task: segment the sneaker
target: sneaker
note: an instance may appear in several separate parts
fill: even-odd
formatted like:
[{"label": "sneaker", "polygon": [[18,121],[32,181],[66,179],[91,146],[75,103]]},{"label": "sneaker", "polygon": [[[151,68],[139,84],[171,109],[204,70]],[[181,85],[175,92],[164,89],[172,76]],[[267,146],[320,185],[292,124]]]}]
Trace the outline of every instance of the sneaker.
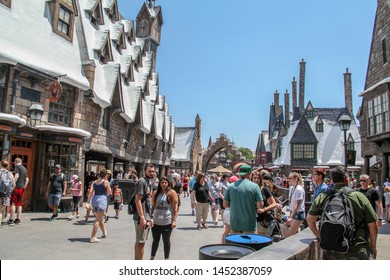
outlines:
[{"label": "sneaker", "polygon": [[14,223],[16,224],[20,224],[21,223],[20,219],[15,219]]},{"label": "sneaker", "polygon": [[116,214],[115,219],[119,219],[119,216],[117,215]]},{"label": "sneaker", "polygon": [[78,215],[74,218],[79,219],[80,216]]},{"label": "sneaker", "polygon": [[50,221],[54,221],[57,220],[57,216],[52,215],[52,218],[51,216]]},{"label": "sneaker", "polygon": [[72,215],[71,215],[69,216],[68,217],[69,220],[75,219],[76,218]]},{"label": "sneaker", "polygon": [[202,224],[203,228],[207,229],[208,228],[207,224],[203,223]]},{"label": "sneaker", "polygon": [[9,219],[7,223],[9,224],[7,225],[14,226],[15,224],[14,220]]},{"label": "sneaker", "polygon": [[198,230],[201,230],[202,228],[201,224],[200,226],[199,224],[197,227]]},{"label": "sneaker", "polygon": [[107,215],[105,219],[105,223],[109,220],[109,216]]},{"label": "sneaker", "polygon": [[101,241],[101,240],[95,237],[94,237],[90,239],[90,243],[96,243]]}]

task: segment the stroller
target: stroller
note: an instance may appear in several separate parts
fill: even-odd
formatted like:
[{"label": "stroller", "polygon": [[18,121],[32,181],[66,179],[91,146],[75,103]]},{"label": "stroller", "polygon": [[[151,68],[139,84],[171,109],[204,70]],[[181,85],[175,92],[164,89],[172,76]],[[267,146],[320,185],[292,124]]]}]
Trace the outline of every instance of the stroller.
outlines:
[{"label": "stroller", "polygon": [[287,230],[288,226],[286,225],[287,217],[283,211],[284,206],[288,203],[289,199],[285,200],[282,196],[280,197],[275,197],[276,203],[277,201],[277,206],[274,211],[274,214],[275,226],[272,233],[272,237],[274,242],[277,242],[283,239],[284,239],[284,232]]}]

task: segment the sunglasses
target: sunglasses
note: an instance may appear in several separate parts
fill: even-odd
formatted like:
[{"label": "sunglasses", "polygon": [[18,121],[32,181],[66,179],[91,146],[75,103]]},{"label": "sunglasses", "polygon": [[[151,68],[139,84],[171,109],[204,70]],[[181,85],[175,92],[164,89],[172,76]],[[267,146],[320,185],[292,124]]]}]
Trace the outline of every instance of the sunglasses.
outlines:
[{"label": "sunglasses", "polygon": [[367,182],[367,180],[360,180],[360,182]]}]

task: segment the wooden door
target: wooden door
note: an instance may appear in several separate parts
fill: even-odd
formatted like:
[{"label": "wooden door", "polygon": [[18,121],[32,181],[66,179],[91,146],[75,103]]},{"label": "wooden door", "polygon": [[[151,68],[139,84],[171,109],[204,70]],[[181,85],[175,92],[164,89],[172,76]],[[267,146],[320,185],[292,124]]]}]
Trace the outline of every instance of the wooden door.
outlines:
[{"label": "wooden door", "polygon": [[29,180],[29,184],[24,192],[22,203],[23,210],[31,210],[32,198],[33,191],[34,185],[33,186],[34,180],[34,154],[36,143],[32,141],[13,139],[11,147],[11,156],[10,161],[11,167],[10,169],[13,173],[15,164],[14,163],[15,159],[18,157],[22,159],[22,164],[26,167]]}]

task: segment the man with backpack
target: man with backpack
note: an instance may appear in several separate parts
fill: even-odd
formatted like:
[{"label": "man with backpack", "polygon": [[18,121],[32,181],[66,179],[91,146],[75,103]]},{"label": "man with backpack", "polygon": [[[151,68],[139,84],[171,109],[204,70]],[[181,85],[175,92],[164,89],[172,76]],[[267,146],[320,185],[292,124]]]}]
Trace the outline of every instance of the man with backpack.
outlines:
[{"label": "man with backpack", "polygon": [[136,238],[134,247],[135,255],[135,260],[141,260],[143,259],[145,243],[146,243],[150,229],[153,225],[153,220],[150,212],[151,206],[150,202],[152,191],[151,193],[151,189],[150,180],[152,179],[155,172],[155,167],[151,164],[147,164],[144,169],[144,176],[138,179],[135,185],[135,204],[137,211],[133,215],[134,225],[136,234]]},{"label": "man with backpack", "polygon": [[7,170],[9,162],[3,159],[0,163],[0,228],[3,217],[3,213],[6,209],[6,207],[10,206],[10,200],[11,194],[15,186],[15,183],[14,178],[11,173]]},{"label": "man with backpack", "polygon": [[[347,177],[343,167],[337,167],[331,170],[331,174],[334,184],[334,188],[321,193],[314,201],[308,213],[307,220],[310,229],[319,241],[320,246],[323,250],[323,259],[331,260],[364,259],[376,258],[376,243],[378,230],[376,224],[377,220],[377,216],[368,199],[361,193],[348,188]],[[320,217],[319,227],[318,228],[316,222],[318,217]]]}]

